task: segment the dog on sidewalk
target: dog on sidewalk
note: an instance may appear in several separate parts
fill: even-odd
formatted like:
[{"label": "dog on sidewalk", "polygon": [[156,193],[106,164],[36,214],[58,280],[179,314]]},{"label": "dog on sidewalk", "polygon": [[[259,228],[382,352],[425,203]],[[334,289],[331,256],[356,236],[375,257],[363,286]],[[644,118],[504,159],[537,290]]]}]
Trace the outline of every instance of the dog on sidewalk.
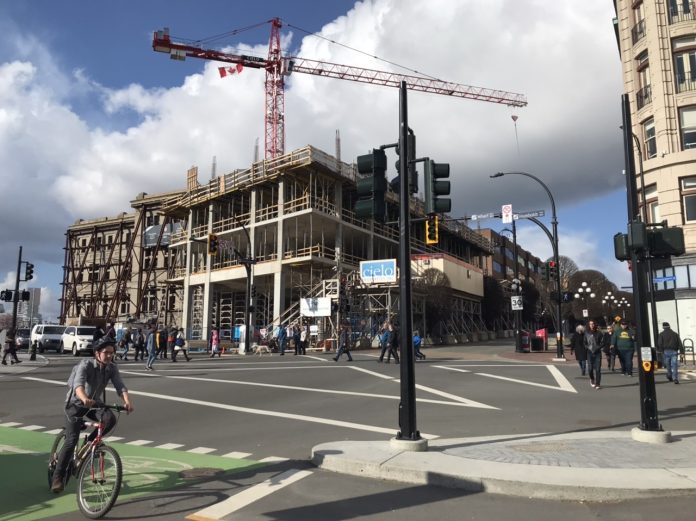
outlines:
[{"label": "dog on sidewalk", "polygon": [[268,345],[264,345],[252,344],[252,348],[255,353],[260,356],[265,352],[272,356],[272,353]]}]

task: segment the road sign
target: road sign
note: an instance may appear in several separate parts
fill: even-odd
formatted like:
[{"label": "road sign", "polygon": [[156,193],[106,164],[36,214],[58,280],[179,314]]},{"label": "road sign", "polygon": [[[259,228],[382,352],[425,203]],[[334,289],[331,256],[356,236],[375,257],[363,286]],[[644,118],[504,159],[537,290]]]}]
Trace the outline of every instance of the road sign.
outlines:
[{"label": "road sign", "polygon": [[361,282],[366,285],[385,283],[396,283],[397,279],[396,259],[385,259],[381,260],[365,261],[360,262],[360,274]]},{"label": "road sign", "polygon": [[588,318],[589,317],[589,313],[587,309],[583,309],[582,312],[584,318]]},{"label": "road sign", "polygon": [[495,217],[495,213],[493,212],[489,212],[487,213],[479,214],[475,214],[471,216],[471,220],[477,220],[493,218]]},{"label": "road sign", "polygon": [[515,311],[523,310],[523,297],[521,296],[512,296],[511,299],[512,310]]},{"label": "road sign", "polygon": [[676,276],[665,276],[663,277],[657,277],[653,278],[653,282],[656,283],[670,282],[674,282],[676,280]]},{"label": "road sign", "polygon": [[531,218],[544,217],[546,211],[542,210],[536,210],[538,211],[533,211],[525,212],[513,215],[513,219],[517,220],[520,219]]},{"label": "road sign", "polygon": [[502,223],[505,224],[511,224],[513,219],[513,210],[511,204],[503,205],[503,206],[501,208]]}]

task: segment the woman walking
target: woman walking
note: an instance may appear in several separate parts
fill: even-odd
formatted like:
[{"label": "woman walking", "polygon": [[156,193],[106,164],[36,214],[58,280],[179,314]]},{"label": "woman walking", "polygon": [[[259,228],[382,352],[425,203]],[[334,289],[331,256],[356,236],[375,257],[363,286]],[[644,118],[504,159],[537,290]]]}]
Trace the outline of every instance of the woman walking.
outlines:
[{"label": "woman walking", "polygon": [[221,357],[220,340],[219,332],[219,328],[215,327],[212,332],[211,339],[211,353],[210,358],[213,358],[217,354],[219,358]]},{"label": "woman walking", "polygon": [[179,328],[174,341],[174,347],[172,353],[172,362],[177,362],[177,357],[179,353],[183,353],[187,362],[191,360],[188,354],[186,344],[184,332],[183,328]]},{"label": "woman walking", "polygon": [[585,341],[584,337],[585,333],[585,325],[579,324],[576,328],[575,332],[572,336],[571,341],[576,359],[577,360],[581,370],[581,376],[586,376],[587,354],[587,349],[585,346]]}]

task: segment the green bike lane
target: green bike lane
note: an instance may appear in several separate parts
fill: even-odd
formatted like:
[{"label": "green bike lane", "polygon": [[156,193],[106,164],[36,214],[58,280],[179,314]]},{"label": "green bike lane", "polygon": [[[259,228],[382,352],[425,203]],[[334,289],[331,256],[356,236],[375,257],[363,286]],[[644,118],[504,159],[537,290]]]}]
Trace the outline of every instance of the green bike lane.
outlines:
[{"label": "green bike lane", "polygon": [[[65,491],[57,496],[49,491],[47,477],[47,459],[55,436],[50,434],[0,426],[0,502],[1,506],[0,521],[27,521],[43,519],[78,511],[75,493],[75,479],[71,478]],[[172,450],[130,445],[118,443],[109,443],[118,452],[123,464],[123,483],[115,508],[132,499],[162,492],[197,483],[206,479],[231,476],[244,471],[261,468],[268,465],[250,460]]]}]

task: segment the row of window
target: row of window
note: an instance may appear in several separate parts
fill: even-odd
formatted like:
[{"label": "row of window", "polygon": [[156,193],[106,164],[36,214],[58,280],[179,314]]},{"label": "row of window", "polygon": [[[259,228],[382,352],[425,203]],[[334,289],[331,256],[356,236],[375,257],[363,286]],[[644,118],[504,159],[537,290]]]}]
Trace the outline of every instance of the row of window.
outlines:
[{"label": "row of window", "polygon": [[691,265],[677,266],[654,270],[653,283],[655,290],[682,289],[696,288],[696,265],[692,264]]},{"label": "row of window", "polygon": [[[682,205],[682,214],[684,222],[696,222],[696,176],[683,177],[679,181],[680,194]],[[662,222],[662,218],[658,201],[657,185],[653,184],[645,188],[645,199],[648,209],[648,214],[649,222],[654,223],[658,223]]]}]

